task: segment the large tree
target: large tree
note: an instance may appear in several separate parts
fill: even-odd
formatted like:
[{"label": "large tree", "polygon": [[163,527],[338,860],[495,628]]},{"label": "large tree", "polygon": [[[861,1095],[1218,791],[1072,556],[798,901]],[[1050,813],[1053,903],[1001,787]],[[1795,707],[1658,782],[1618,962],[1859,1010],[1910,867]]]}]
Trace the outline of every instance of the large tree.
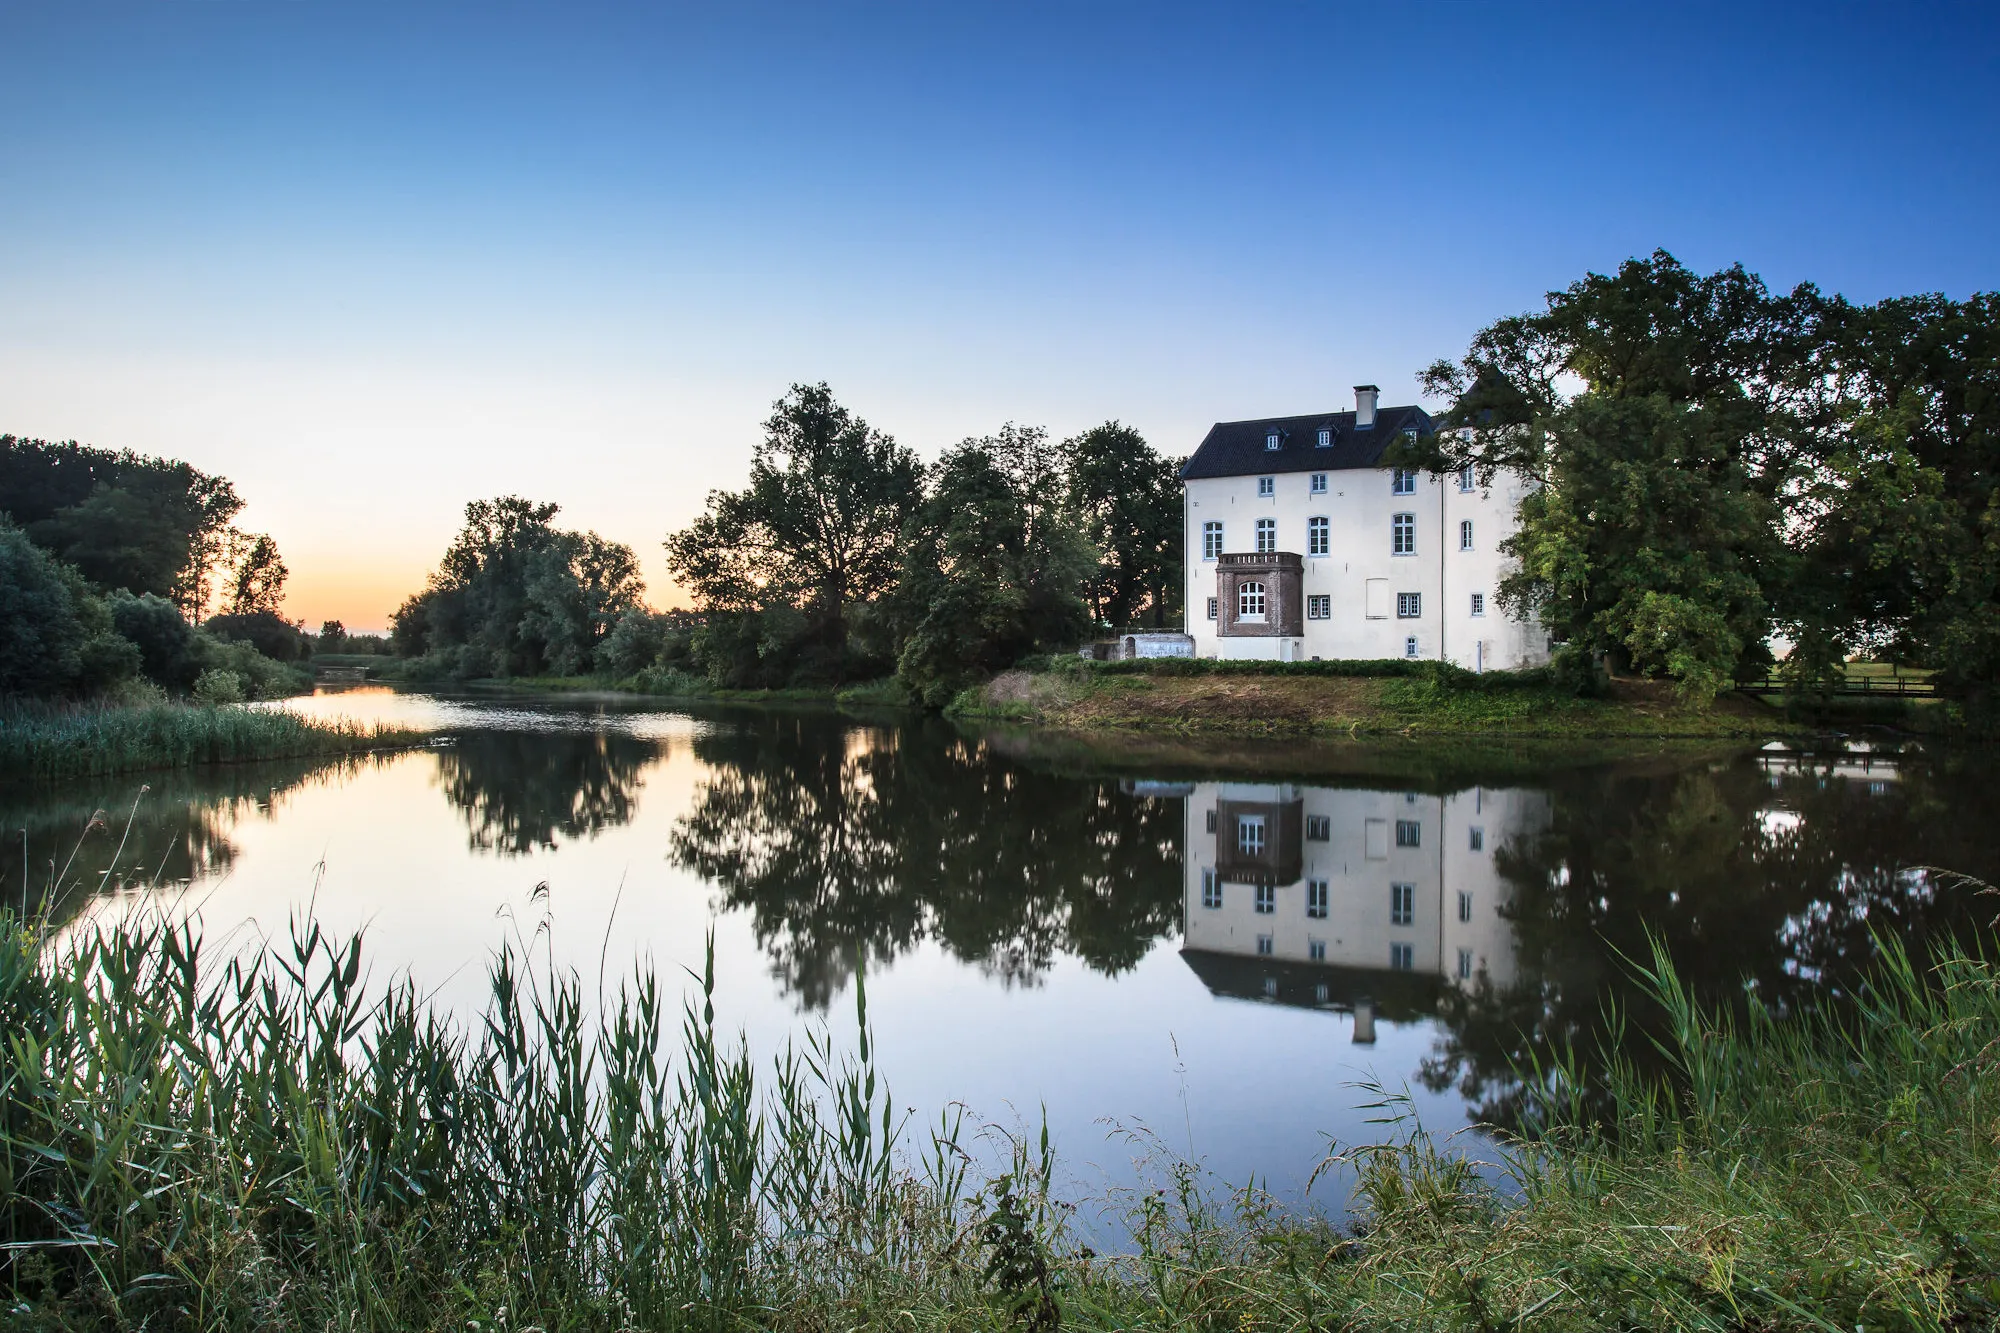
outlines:
[{"label": "large tree", "polygon": [[838,680],[851,674],[849,630],[856,611],[894,589],[900,567],[898,536],[921,498],[922,467],[915,455],[835,401],[828,385],[795,385],[776,405],[754,454],[749,484],[744,490],[711,492],[704,515],[666,540],[669,569],[703,610],[739,619],[733,633],[746,634],[759,651],[812,660],[809,671]]},{"label": "large tree", "polygon": [[1049,478],[1034,462],[1041,433],[1012,428],[1004,436],[966,442],[940,459],[930,493],[908,529],[900,600],[907,632],[898,660],[898,677],[927,703],[942,704],[973,680],[1013,664],[1028,652],[1071,646],[1089,631],[1089,618],[1077,591],[1094,564],[1094,553],[1059,507],[1049,502]]},{"label": "large tree", "polygon": [[1481,331],[1459,363],[1439,362],[1425,374],[1425,388],[1452,401],[1443,432],[1415,447],[1415,460],[1440,468],[1472,467],[1490,481],[1495,470],[1511,469],[1537,484],[1521,505],[1519,529],[1501,548],[1518,562],[1497,591],[1510,612],[1539,619],[1576,667],[1595,661],[1675,677],[1689,697],[1710,697],[1747,664],[1762,659],[1777,600],[1794,578],[1785,503],[1819,467],[1834,406],[1827,387],[1829,301],[1808,284],[1778,297],[1740,266],[1703,276],[1658,252],[1550,295],[1546,311],[1503,319]]},{"label": "large tree", "polygon": [[1099,551],[1097,566],[1083,583],[1083,593],[1096,623],[1120,628],[1143,621],[1157,627],[1179,623],[1183,588],[1183,498],[1178,474],[1181,461],[1159,456],[1136,430],[1111,420],[1065,442],[1062,448],[1068,476],[1068,501],[1084,535]]}]

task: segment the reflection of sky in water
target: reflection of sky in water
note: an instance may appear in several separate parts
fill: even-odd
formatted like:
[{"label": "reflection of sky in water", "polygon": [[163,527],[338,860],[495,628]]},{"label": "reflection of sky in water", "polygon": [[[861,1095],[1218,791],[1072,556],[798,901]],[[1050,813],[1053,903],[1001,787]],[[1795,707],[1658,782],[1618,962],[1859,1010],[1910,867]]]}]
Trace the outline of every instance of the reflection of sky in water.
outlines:
[{"label": "reflection of sky in water", "polygon": [[[1132,1149],[1104,1123],[1142,1124],[1232,1182],[1256,1177],[1295,1192],[1328,1144],[1378,1138],[1359,1080],[1408,1089],[1429,1128],[1459,1130],[1471,1106],[1509,1113],[1505,1061],[1555,1033],[1591,1038],[1626,957],[1642,957],[1652,929],[1708,980],[1757,978],[1766,995],[1852,967],[1873,928],[1922,933],[1938,899],[1908,852],[1922,845],[1932,862],[1983,870],[1992,818],[1921,824],[1891,755],[1822,761],[1783,752],[1492,784],[1433,782],[1420,791],[1227,781],[1123,782],[1001,761],[945,727],[865,726],[807,710],[686,716],[628,700],[419,695],[362,687],[290,702],[303,712],[456,732],[444,745],[312,770],[221,770],[202,781],[237,785],[205,801],[194,779],[161,776],[129,861],[175,865],[214,937],[280,936],[310,901],[326,928],[368,931],[375,976],[406,974],[469,1022],[484,1005],[486,960],[510,936],[607,991],[641,961],[689,991],[714,932],[719,1015],[767,1055],[799,1032],[822,997],[836,1033],[852,1034],[851,946],[868,949],[870,1011],[884,1073],[918,1129],[954,1100],[1001,1124],[1048,1122],[1067,1167],[1090,1188],[1128,1180]],[[37,848],[117,791],[37,794],[50,816]],[[1365,996],[1374,1010],[1374,1044],[1356,1044],[1354,1011]],[[1954,847],[1939,832],[1971,827],[1981,834]],[[200,846],[175,863],[163,842]],[[1943,777],[1959,793],[1993,786]]]}]

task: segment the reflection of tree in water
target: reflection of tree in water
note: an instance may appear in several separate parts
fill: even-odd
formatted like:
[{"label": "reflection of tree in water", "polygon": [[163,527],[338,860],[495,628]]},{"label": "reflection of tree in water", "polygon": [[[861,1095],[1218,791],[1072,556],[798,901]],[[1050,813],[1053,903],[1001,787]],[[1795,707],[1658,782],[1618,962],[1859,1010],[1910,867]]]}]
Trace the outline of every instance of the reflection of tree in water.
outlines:
[{"label": "reflection of tree in water", "polygon": [[1877,937],[1901,938],[1917,956],[1945,934],[1965,935],[1994,914],[1970,892],[1940,883],[1920,867],[1937,866],[1991,879],[2000,868],[2000,811],[1977,755],[1906,761],[1899,780],[1875,781],[1816,773],[1767,773],[1754,756],[1720,766],[1666,774],[1599,774],[1554,786],[1549,828],[1500,850],[1497,865],[1510,884],[1519,983],[1501,992],[1489,986],[1446,997],[1443,1040],[1422,1071],[1423,1082],[1437,1092],[1456,1085],[1485,1121],[1521,1129],[1528,1106],[1511,1070],[1570,1049],[1592,1063],[1611,1034],[1609,1012],[1623,1015],[1625,1058],[1664,1072],[1650,1038],[1662,1035],[1625,959],[1650,965],[1652,937],[1664,945],[1683,978],[1704,1001],[1742,1006],[1748,996],[1776,1009],[1840,1000],[1877,955]]},{"label": "reflection of tree in water", "polygon": [[[168,770],[125,777],[75,781],[0,792],[0,902],[15,909],[47,907],[58,921],[66,920],[99,895],[158,887],[165,891],[227,872],[238,852],[229,835],[240,821],[254,816],[269,817],[291,794],[314,782],[333,780],[375,760],[366,756],[217,766],[201,770]],[[24,893],[23,833],[26,838]]]},{"label": "reflection of tree in water", "polygon": [[721,886],[726,907],[746,908],[780,978],[810,1006],[824,1006],[845,982],[859,956],[886,960],[927,938],[1011,981],[1033,982],[1064,952],[1113,974],[1130,967],[1179,922],[1181,803],[1130,796],[1111,783],[1044,776],[1021,769],[940,724],[859,732],[829,719],[761,718],[696,739],[696,753],[712,770],[692,809],[676,826],[669,857]]},{"label": "reflection of tree in water", "polygon": [[584,839],[632,820],[642,771],[664,757],[664,742],[613,732],[519,732],[477,731],[461,735],[454,745],[437,751],[439,785],[467,822],[471,848],[513,856],[556,847],[558,838]]}]

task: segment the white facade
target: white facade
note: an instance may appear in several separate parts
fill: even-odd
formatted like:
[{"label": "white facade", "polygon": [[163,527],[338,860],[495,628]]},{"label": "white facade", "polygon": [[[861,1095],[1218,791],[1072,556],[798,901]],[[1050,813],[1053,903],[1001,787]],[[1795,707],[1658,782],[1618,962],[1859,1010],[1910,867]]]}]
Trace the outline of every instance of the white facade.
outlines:
[{"label": "white facade", "polygon": [[[1415,658],[1448,661],[1471,670],[1509,669],[1546,663],[1548,644],[1540,626],[1511,619],[1501,612],[1494,595],[1508,564],[1497,547],[1512,531],[1525,482],[1505,473],[1483,486],[1469,473],[1440,476],[1379,467],[1312,468],[1311,446],[1287,448],[1286,470],[1185,480],[1186,626],[1198,656],[1271,660]],[[1303,558],[1302,615],[1288,623],[1297,634],[1219,634],[1217,555],[1265,551],[1296,553]]]},{"label": "white facade", "polygon": [[[1287,974],[1291,984],[1324,968],[1327,981],[1292,1001],[1336,1009],[1354,1006],[1361,974],[1412,974],[1468,989],[1485,980],[1502,989],[1515,981],[1516,959],[1511,926],[1504,913],[1511,894],[1494,858],[1507,841],[1537,834],[1548,823],[1548,798],[1530,790],[1477,788],[1446,795],[1237,783],[1201,783],[1186,800],[1184,948],[1197,954],[1228,955]],[[1372,991],[1379,996],[1395,978],[1378,976]],[[1279,998],[1275,975],[1265,993]]]}]

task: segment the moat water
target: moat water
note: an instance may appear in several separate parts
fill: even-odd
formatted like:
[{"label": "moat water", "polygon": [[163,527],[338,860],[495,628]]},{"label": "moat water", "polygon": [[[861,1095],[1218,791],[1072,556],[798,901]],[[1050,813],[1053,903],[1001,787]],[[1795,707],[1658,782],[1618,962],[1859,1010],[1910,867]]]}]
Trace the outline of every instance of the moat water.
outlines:
[{"label": "moat water", "polygon": [[[359,761],[251,765],[0,791],[0,881],[12,901],[60,877],[59,917],[78,922],[145,897],[199,910],[213,941],[279,936],[309,906],[327,927],[364,931],[377,977],[406,973],[469,1020],[484,1003],[486,960],[510,938],[607,991],[640,964],[690,988],[714,936],[719,1016],[765,1054],[815,1020],[852,1039],[854,977],[864,967],[881,1068],[919,1125],[958,1102],[984,1123],[1049,1130],[1079,1196],[1131,1183],[1149,1149],[1197,1159],[1221,1181],[1257,1179],[1294,1200],[1331,1144],[1380,1138],[1379,1088],[1406,1094],[1428,1129],[1481,1151],[1479,1125],[1517,1123],[1516,1062],[1571,1044],[1595,1052],[1614,1006],[1628,1014],[1627,1052],[1655,1060],[1630,969],[1658,940],[1697,989],[1721,1002],[1836,1003],[1887,938],[1918,947],[1990,924],[2000,903],[1960,876],[2000,880],[2000,773],[1990,750],[1886,742],[1605,749],[1576,745],[1099,741],[964,729],[936,719],[801,709],[666,708],[644,700],[425,694],[359,686],[293,702],[312,714],[437,725],[440,744]],[[1312,1198],[1337,1213],[1337,1183]]]}]

